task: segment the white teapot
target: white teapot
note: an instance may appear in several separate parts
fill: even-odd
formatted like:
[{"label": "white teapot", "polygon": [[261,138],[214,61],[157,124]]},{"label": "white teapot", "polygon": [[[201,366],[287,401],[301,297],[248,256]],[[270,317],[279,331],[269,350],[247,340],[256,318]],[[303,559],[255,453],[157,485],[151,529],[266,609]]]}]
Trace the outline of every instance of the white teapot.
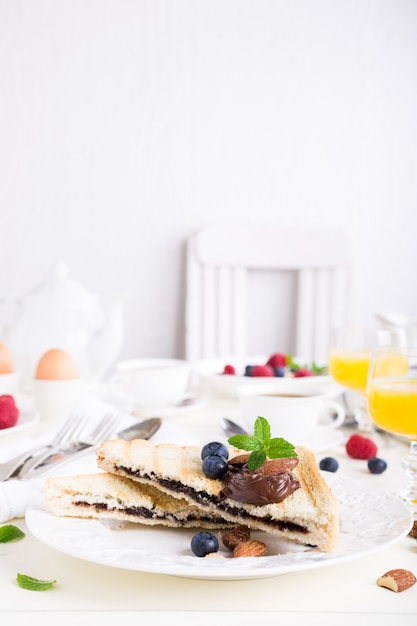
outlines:
[{"label": "white teapot", "polygon": [[23,388],[30,386],[35,374],[37,364],[42,355],[49,349],[59,348],[68,352],[74,359],[78,366],[81,377],[88,382],[99,381],[118,357],[122,345],[124,332],[124,311],[127,295],[117,295],[101,298],[88,290],[70,277],[67,265],[59,260],[53,267],[50,276],[42,283],[20,299],[0,298],[2,304],[13,304],[12,320],[3,327],[2,338],[12,354],[15,370],[20,373],[21,384]]}]

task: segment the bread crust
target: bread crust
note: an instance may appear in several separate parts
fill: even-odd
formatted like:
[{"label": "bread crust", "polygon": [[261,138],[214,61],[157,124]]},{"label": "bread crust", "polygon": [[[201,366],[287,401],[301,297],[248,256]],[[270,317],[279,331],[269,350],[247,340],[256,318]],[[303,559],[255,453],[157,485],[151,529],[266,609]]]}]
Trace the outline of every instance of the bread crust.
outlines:
[{"label": "bread crust", "polygon": [[207,512],[189,504],[186,500],[174,498],[151,485],[140,484],[122,476],[104,472],[100,473],[46,478],[44,482],[44,497],[47,508],[54,516],[114,519],[148,525],[160,525],[174,527],[228,528],[232,526],[220,517],[207,517]]}]

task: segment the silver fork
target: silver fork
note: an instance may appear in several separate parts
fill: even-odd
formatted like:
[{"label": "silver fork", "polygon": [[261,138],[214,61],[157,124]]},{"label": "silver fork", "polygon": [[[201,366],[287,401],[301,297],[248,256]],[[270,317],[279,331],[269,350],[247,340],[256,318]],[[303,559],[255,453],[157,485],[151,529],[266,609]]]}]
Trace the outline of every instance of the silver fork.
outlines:
[{"label": "silver fork", "polygon": [[40,453],[44,450],[64,444],[73,438],[77,438],[77,433],[81,431],[87,419],[83,414],[72,413],[57,432],[50,444],[40,444],[30,449],[3,463],[0,463],[0,481],[5,480],[21,469],[24,463],[35,455]]},{"label": "silver fork", "polygon": [[11,478],[27,478],[33,471],[38,474],[47,469],[50,464],[58,462],[67,456],[99,444],[105,441],[115,433],[123,415],[117,412],[112,412],[105,414],[95,426],[91,432],[82,432],[86,429],[77,429],[77,436],[67,440],[62,444],[55,445],[51,443],[48,449],[32,457],[25,462],[18,472],[15,472]]},{"label": "silver fork", "polygon": [[[49,457],[55,452],[66,449],[79,442],[85,428],[90,418],[84,414],[74,413],[68,418],[56,434],[50,443],[37,446],[0,465],[0,480],[7,480],[11,478],[22,477]],[[89,435],[87,441],[96,441],[103,437],[105,438],[110,435],[119,422],[121,418],[119,414],[106,414]]]}]

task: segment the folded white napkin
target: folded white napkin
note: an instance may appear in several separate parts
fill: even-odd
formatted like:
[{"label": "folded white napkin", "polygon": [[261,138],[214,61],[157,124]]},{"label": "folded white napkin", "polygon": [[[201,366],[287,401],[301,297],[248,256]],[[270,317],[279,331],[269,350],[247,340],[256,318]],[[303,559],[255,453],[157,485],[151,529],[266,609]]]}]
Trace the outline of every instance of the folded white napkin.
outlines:
[{"label": "folded white napkin", "polygon": [[[24,517],[28,508],[43,500],[43,487],[44,475],[36,478],[24,480],[11,480],[0,482],[0,524],[16,518]],[[163,423],[160,428],[151,438],[153,443],[181,443],[181,445],[199,445],[199,441],[191,432],[177,424]],[[33,438],[25,437],[0,448],[0,462],[6,461],[16,455],[40,443],[45,443],[51,440],[55,431],[59,428],[59,424],[55,429]],[[76,409],[84,413],[93,421],[98,421],[102,416],[116,408],[99,398],[91,394],[85,394]],[[93,472],[98,470],[95,464],[95,458],[90,454],[88,457],[80,457],[76,473]],[[141,420],[128,414],[122,414],[119,431]],[[65,464],[58,473],[65,473]],[[53,465],[49,473],[53,471]]]},{"label": "folded white napkin", "polygon": [[26,481],[20,480],[12,480],[0,483],[0,522],[3,523],[15,518],[24,517],[27,509],[42,498],[42,489],[40,479]]}]

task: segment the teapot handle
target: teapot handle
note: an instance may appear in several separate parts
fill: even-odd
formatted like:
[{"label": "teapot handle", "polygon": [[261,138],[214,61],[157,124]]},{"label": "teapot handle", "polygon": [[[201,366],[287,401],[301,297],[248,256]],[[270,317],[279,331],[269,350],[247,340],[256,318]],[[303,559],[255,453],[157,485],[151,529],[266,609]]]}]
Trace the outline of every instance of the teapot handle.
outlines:
[{"label": "teapot handle", "polygon": [[129,380],[127,375],[119,372],[117,372],[111,376],[108,384],[110,393],[117,398],[128,402],[132,402],[132,394],[128,393],[126,388],[128,384]]},{"label": "teapot handle", "polygon": [[[0,308],[1,312],[0,317],[0,338],[6,337],[8,328],[12,322],[17,312],[19,306],[19,302],[16,298],[11,296],[4,295],[0,297]],[[3,312],[2,308],[6,306],[6,319],[3,319]],[[7,310],[7,306],[10,306],[10,310]]]}]

